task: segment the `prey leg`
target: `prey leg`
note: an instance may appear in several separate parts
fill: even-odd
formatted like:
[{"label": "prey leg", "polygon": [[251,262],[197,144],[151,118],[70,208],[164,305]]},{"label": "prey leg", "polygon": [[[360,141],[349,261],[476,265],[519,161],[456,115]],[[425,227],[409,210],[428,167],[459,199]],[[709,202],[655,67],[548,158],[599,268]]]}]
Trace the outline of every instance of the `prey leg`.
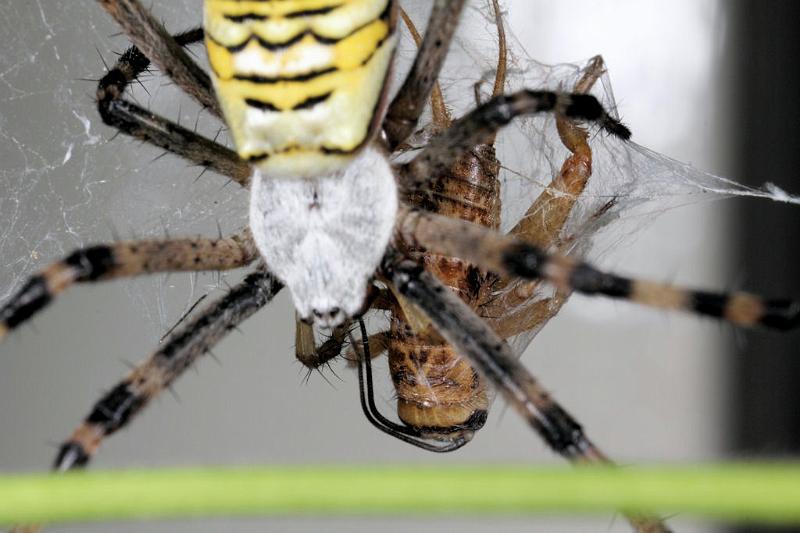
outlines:
[{"label": "prey leg", "polygon": [[[562,229],[587,184],[592,172],[592,151],[588,141],[588,134],[584,128],[564,116],[556,115],[556,124],[562,144],[571,152],[552,181],[535,200],[509,234],[547,250],[560,247]],[[479,311],[480,316],[488,317],[494,330],[504,338],[540,327],[560,310],[566,300],[561,294],[545,300],[528,303],[540,285],[541,281],[519,282],[509,288],[510,279],[498,279],[492,288],[496,296],[484,304]],[[581,77],[573,88],[573,92],[583,94],[589,91],[596,82],[605,72],[605,66],[601,56],[596,56],[590,60]]]}]

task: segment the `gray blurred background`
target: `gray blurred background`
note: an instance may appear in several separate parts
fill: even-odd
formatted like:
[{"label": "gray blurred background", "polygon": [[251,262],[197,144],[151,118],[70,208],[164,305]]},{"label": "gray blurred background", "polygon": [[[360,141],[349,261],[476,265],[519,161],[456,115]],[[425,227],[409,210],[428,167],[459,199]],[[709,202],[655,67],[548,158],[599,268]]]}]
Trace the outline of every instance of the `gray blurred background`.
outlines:
[{"label": "gray blurred background", "polygon": [[[0,55],[0,302],[34,269],[82,244],[121,237],[214,233],[218,222],[226,233],[241,225],[246,196],[208,173],[196,182],[199,170],[121,136],[110,142],[113,132],[102,124],[93,106],[94,84],[80,78],[96,78],[128,43],[92,0],[1,0],[0,31],[8,44]],[[795,3],[698,0],[609,2],[505,0],[511,30],[532,56],[546,63],[579,62],[599,52],[606,58],[620,110],[638,143],[711,172],[756,185],[771,181],[797,194],[797,125]],[[800,362],[788,348],[799,336],[736,332],[710,321],[637,308],[626,304],[575,297],[522,356],[525,363],[585,425],[592,438],[622,464],[703,462],[744,457],[796,454],[800,432],[796,383]],[[468,447],[443,457],[415,449],[375,431],[360,414],[354,373],[338,364],[335,375],[312,375],[308,384],[293,357],[293,313],[285,293],[215,349],[221,364],[206,359],[176,385],[175,397],[165,393],[128,429],[110,439],[92,465],[101,468],[184,465],[453,463],[538,464],[559,462],[514,414],[497,401],[486,426]],[[213,276],[174,275],[75,288],[0,346],[0,472],[37,471],[48,467],[58,442],[69,434],[99,395],[126,372],[125,361],[137,361],[153,350],[161,335],[198,296],[220,297],[226,287]],[[772,295],[800,295],[796,264],[800,219],[796,209],[763,200],[709,202],[666,212],[633,243],[602,259],[603,266],[651,278],[716,289],[742,287]],[[621,519],[610,515],[591,520],[392,520],[263,520],[55,527],[50,531],[315,531],[322,527],[337,531],[488,531],[627,531]],[[213,136],[217,127],[166,83],[154,78],[135,97],[147,105]],[[200,23],[201,0],[154,2],[153,9],[171,29],[182,30]],[[715,527],[674,517],[672,524],[680,531],[712,531]],[[385,387],[378,401],[386,412],[392,412],[392,391]],[[423,21],[427,1],[407,5]]]}]

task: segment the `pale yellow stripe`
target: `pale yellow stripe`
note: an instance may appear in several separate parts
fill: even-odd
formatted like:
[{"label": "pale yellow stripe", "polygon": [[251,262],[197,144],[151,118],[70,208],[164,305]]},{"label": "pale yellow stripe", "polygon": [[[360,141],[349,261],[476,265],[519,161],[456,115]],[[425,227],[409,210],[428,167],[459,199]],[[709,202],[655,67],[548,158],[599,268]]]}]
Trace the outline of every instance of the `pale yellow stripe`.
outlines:
[{"label": "pale yellow stripe", "polygon": [[690,293],[685,290],[653,282],[645,281],[634,281],[632,289],[631,300],[644,305],[667,309],[681,310],[689,308],[689,303]]},{"label": "pale yellow stripe", "polygon": [[727,303],[724,313],[724,318],[733,323],[743,325],[753,325],[758,323],[763,316],[765,311],[763,300],[756,296],[745,293],[736,293],[731,295]]}]

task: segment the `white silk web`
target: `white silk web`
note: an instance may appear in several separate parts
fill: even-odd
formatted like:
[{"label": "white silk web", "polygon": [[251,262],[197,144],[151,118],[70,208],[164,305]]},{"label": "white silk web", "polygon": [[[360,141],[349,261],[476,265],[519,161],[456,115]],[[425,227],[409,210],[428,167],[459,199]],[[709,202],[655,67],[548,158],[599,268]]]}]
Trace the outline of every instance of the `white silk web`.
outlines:
[{"label": "white silk web", "polygon": [[[129,44],[95,2],[50,3],[40,1],[0,4],[0,29],[15,46],[6,48],[0,58],[0,301],[5,301],[32,272],[80,245],[117,238],[204,234],[233,232],[245,222],[246,192],[175,158],[123,136],[111,140],[114,132],[102,124],[93,105],[94,80],[104,73],[101,57],[109,64]],[[763,189],[752,189],[701,171],[637,145],[594,133],[591,141],[595,154],[594,175],[564,231],[575,237],[574,251],[594,260],[633,238],[659,213],[681,205],[734,196],[755,196],[777,201],[799,203],[799,199],[766,183]],[[544,116],[520,120],[500,136],[497,152],[504,167],[504,228],[510,227],[548,183],[567,154],[556,135],[552,117]],[[481,79],[483,97],[491,85],[497,37],[487,2],[477,1],[470,5],[442,79],[449,105],[457,117],[474,105],[473,85]],[[195,277],[158,277],[130,282],[129,293],[153,325],[153,335],[166,327],[194,299],[194,293],[218,286],[214,277],[201,276],[201,289],[195,289]],[[212,138],[220,126],[154,70],[131,90],[131,97],[155,111],[192,126]],[[581,63],[546,66],[529,58],[514,39],[512,26],[510,40],[512,51],[508,90],[526,87],[558,89],[572,86],[580,73]],[[183,30],[200,23],[199,1],[160,3],[153,8],[170,29]],[[400,79],[415,51],[404,29],[396,77]],[[615,106],[608,75],[592,90],[610,109]],[[426,2],[402,2],[415,19],[423,22]],[[170,309],[164,296],[172,291],[183,296]],[[615,203],[598,218],[593,215],[613,197]],[[202,47],[194,49],[204,63]]]},{"label": "white silk web", "polygon": [[[114,138],[114,131],[102,123],[94,103],[95,82],[130,44],[96,2],[13,2],[0,5],[0,28],[13,45],[0,54],[0,256],[0,302],[6,301],[31,273],[79,246],[116,239],[230,233],[242,227],[246,218],[246,194],[235,185],[171,156],[160,157],[163,152],[122,135]],[[197,296],[218,284],[213,275],[140,278],[128,283],[128,294],[151,322],[151,336],[158,337]],[[213,138],[220,127],[154,69],[130,89],[130,99]],[[171,28],[180,32],[200,23],[201,15],[197,2],[170,2],[155,6],[155,13]],[[202,58],[202,45],[192,48]]]}]

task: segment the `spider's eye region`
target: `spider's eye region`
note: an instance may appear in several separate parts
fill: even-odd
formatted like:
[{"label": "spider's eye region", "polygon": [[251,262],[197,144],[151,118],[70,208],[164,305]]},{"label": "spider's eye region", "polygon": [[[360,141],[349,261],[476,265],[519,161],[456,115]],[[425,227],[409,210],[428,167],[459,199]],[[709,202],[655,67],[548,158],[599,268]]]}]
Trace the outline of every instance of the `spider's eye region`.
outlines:
[{"label": "spider's eye region", "polygon": [[393,0],[341,0],[309,3],[295,0],[240,1],[205,0],[205,34],[215,89],[240,157],[258,166],[265,174],[278,177],[314,177],[343,169],[371,139],[380,120],[387,75],[395,47],[395,33],[392,20]]},{"label": "spider's eye region", "polygon": [[326,309],[313,309],[312,314],[313,318],[310,317],[306,320],[310,319],[318,326],[326,328],[334,327],[342,323],[346,317],[342,309],[336,306]]}]

